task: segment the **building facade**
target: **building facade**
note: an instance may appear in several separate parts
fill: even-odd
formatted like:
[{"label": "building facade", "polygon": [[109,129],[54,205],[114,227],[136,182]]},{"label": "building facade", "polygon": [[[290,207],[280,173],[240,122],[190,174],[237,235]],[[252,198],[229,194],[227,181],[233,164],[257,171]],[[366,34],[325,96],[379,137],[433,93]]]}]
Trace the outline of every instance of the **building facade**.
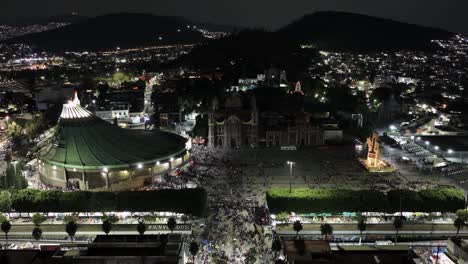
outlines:
[{"label": "building facade", "polygon": [[250,105],[246,107],[237,93],[233,93],[227,98],[223,107],[221,107],[217,98],[213,99],[212,108],[208,116],[208,146],[214,148],[239,148],[254,147],[258,145],[258,113],[256,105],[256,100],[253,95],[250,99]]},{"label": "building facade", "polygon": [[310,123],[310,115],[307,113],[298,113],[292,122],[286,125],[281,125],[276,127],[267,128],[265,134],[266,146],[269,147],[296,146],[312,146],[321,145],[324,143],[322,131],[318,125],[314,125]]}]

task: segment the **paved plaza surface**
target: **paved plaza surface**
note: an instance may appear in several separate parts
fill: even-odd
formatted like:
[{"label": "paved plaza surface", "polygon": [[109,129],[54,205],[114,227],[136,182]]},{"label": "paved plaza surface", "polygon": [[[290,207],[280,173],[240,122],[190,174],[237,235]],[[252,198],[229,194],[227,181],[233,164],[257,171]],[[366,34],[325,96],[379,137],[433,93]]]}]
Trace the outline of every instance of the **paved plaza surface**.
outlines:
[{"label": "paved plaza surface", "polygon": [[[423,189],[438,186],[456,186],[462,189],[466,192],[468,191],[468,182],[464,180],[468,174],[464,173],[457,175],[452,175],[448,174],[441,169],[428,166],[423,164],[422,157],[400,148],[391,147],[387,145],[383,145],[384,149],[383,155],[383,159],[390,163],[398,169],[397,173],[404,183],[403,187],[413,189]],[[402,162],[401,160],[403,158],[411,160],[408,162]],[[460,166],[455,164],[451,164],[450,166]],[[459,165],[463,168],[465,165]]]},{"label": "paved plaza surface", "polygon": [[[219,155],[235,167],[241,168],[252,180],[254,185],[266,185],[270,187],[290,188],[290,168],[286,161],[293,161],[291,182],[292,188],[332,188],[355,189],[375,189],[384,191],[394,188],[427,188],[442,185],[454,185],[453,181],[434,171],[430,173],[416,169],[416,165],[399,163],[395,162],[397,156],[404,156],[404,153],[395,153],[398,149],[389,154],[390,150],[384,149],[384,158],[392,162],[399,171],[392,173],[370,173],[358,161],[358,154],[352,146],[326,146],[322,147],[298,149],[294,151],[288,151],[277,149],[244,149],[211,151],[212,155]],[[200,159],[200,164],[222,165],[222,163],[216,163],[210,160]]]},{"label": "paved plaza surface", "polygon": [[[432,187],[440,185],[442,181],[451,185],[449,180],[442,179],[436,175],[427,176],[422,172],[408,174],[406,170],[393,173],[380,174],[367,172],[358,161],[356,152],[354,147],[346,146],[331,146],[324,147],[301,149],[294,151],[285,151],[278,149],[237,149],[231,150],[219,149],[215,150],[202,147],[195,147],[193,153],[195,170],[203,187],[207,190],[210,210],[208,216],[195,222],[192,238],[201,243],[201,252],[197,257],[197,263],[213,263],[227,261],[231,263],[269,263],[273,256],[271,249],[271,244],[273,237],[272,231],[267,227],[254,226],[253,207],[266,205],[265,190],[274,187],[289,188],[290,180],[290,168],[286,161],[293,161],[291,182],[293,188],[333,188],[356,189],[378,189],[383,191],[395,188],[410,188],[418,182],[425,182],[424,187]],[[354,225],[337,227],[339,232],[344,232],[347,228],[356,233]],[[381,227],[390,234],[394,230],[388,230],[392,225],[380,226],[376,225],[373,229],[377,231]],[[453,227],[448,225],[439,231],[454,232]],[[420,231],[427,233],[435,226],[428,227],[423,226]],[[310,232],[319,232],[318,226],[314,226],[315,231]]]}]

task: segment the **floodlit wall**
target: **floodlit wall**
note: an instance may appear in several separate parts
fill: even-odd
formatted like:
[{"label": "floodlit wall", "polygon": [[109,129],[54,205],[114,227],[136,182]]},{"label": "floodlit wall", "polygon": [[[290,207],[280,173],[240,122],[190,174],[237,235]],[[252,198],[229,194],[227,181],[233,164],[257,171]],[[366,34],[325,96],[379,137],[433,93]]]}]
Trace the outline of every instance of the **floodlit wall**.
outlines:
[{"label": "floodlit wall", "polygon": [[110,190],[115,191],[133,189],[143,186],[146,182],[150,182],[153,177],[159,176],[185,164],[190,159],[190,153],[186,152],[183,156],[176,157],[172,161],[168,160],[163,162],[158,163],[153,166],[146,164],[142,164],[140,169],[139,167],[122,170],[115,170],[109,169],[109,172],[99,171],[84,171],[73,169],[67,169],[67,172],[63,167],[59,167],[40,161],[39,166],[40,178],[43,183],[63,188],[67,187],[67,180],[74,180],[78,181],[81,190],[99,191]]}]

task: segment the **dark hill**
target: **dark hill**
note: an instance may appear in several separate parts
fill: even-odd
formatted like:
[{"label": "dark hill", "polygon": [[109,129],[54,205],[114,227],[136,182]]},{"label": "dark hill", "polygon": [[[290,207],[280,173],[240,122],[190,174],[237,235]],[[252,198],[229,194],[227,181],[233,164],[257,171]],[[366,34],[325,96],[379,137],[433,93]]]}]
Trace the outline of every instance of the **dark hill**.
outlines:
[{"label": "dark hill", "polygon": [[77,23],[85,20],[90,17],[83,16],[75,13],[71,13],[69,14],[61,14],[48,17],[19,17],[8,19],[0,19],[0,23],[5,24],[17,26],[25,26],[35,24],[45,25],[52,22],[73,23]]},{"label": "dark hill", "polygon": [[418,50],[432,48],[430,40],[435,39],[446,39],[452,37],[452,33],[443,30],[399,22],[387,19],[378,18],[364,15],[350,13],[326,11],[307,15],[296,21],[278,30],[277,33],[282,35],[286,38],[302,43],[310,43],[315,45],[318,49],[335,50],[366,51],[381,50],[416,49]]},{"label": "dark hill", "polygon": [[306,67],[308,60],[308,56],[298,56],[294,53],[299,50],[297,43],[283,38],[278,38],[278,34],[261,30],[253,30],[247,29],[220,39],[210,40],[204,45],[197,46],[188,54],[171,63],[171,65],[177,64],[181,65],[199,67],[206,67],[210,68],[223,67],[233,68],[245,73],[256,73],[272,66],[276,66],[285,69],[290,69],[289,65],[294,65],[298,67]]},{"label": "dark hill", "polygon": [[69,50],[106,50],[118,47],[122,48],[155,45],[187,43],[196,43],[204,39],[201,33],[195,30],[187,28],[184,21],[175,17],[156,16],[149,14],[127,14],[113,14],[91,18],[81,22],[49,31],[26,35],[16,38],[8,40],[7,43],[25,43],[33,45],[46,50],[60,51]]},{"label": "dark hill", "polygon": [[312,49],[300,49],[299,44],[313,44],[318,49],[344,51],[357,51],[366,52],[392,50],[428,50],[435,49],[435,45],[429,42],[433,39],[446,39],[452,37],[452,33],[438,29],[431,28],[362,15],[340,12],[319,12],[306,16],[274,32],[270,32],[259,30],[243,30],[220,39],[209,41],[205,44],[194,48],[191,53],[179,59],[175,63],[186,65],[194,65],[200,67],[216,67],[221,66],[237,67],[241,71],[253,72],[273,66],[285,69],[294,67],[299,68],[308,63],[316,55]]}]

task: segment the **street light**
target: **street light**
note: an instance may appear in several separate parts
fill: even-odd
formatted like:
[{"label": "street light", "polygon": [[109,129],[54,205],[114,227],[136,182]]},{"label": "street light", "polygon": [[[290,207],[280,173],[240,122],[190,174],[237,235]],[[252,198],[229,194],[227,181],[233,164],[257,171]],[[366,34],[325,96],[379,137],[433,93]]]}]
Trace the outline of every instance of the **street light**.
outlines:
[{"label": "street light", "polygon": [[425,143],[427,146],[431,143],[429,141],[425,141]]},{"label": "street light", "polygon": [[290,183],[290,187],[289,191],[291,194],[292,190],[292,168],[295,163],[296,162],[291,161],[287,161],[287,163],[289,166],[289,171]]},{"label": "street light", "polygon": [[12,161],[12,163],[14,167],[15,177],[16,175],[16,167],[17,161]]},{"label": "street light", "polygon": [[434,147],[435,150],[439,150],[439,147],[437,146]]},{"label": "street light", "polygon": [[[463,159],[462,152],[459,152],[460,156],[460,163],[462,164],[463,163]],[[455,152],[451,149],[448,149],[447,152],[449,154],[451,154]]]},{"label": "street light", "polygon": [[109,171],[107,167],[104,167],[102,170],[104,174],[105,178],[106,188],[109,189]]},{"label": "street light", "polygon": [[[14,167],[14,178],[15,180],[17,176],[17,172],[16,167],[17,161],[12,161],[12,163]],[[16,180],[13,181],[14,183],[16,189]],[[5,187],[6,189],[6,186]]]}]

